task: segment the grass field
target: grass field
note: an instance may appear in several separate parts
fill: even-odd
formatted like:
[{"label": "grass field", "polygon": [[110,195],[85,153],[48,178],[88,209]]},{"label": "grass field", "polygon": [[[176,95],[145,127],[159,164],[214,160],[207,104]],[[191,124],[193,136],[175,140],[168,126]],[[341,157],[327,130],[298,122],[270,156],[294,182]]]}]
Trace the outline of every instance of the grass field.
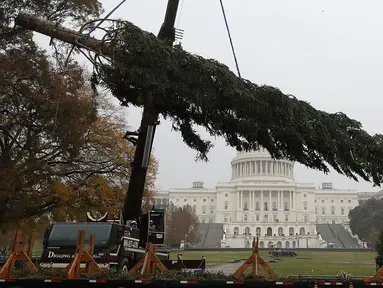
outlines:
[{"label": "grass field", "polygon": [[[324,275],[335,276],[341,270],[353,276],[371,276],[375,274],[375,264],[374,259],[376,255],[374,252],[320,252],[298,251],[298,257],[282,257],[280,263],[270,263],[270,266],[279,276],[284,277],[291,275]],[[250,252],[203,252],[196,251],[188,252],[182,251],[183,259],[200,259],[205,255],[207,267],[211,267],[224,264],[236,259],[246,259],[250,256]],[[267,251],[261,251],[260,256],[266,261],[269,259]],[[176,259],[178,253],[173,252],[170,259]],[[263,274],[263,269],[261,269]]]}]

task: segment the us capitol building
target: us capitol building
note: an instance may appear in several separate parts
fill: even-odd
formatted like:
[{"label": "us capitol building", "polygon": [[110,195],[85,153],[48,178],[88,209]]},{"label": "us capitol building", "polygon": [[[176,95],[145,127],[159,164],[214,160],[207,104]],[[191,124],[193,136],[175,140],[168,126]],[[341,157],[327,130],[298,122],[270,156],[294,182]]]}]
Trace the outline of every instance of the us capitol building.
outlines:
[{"label": "us capitol building", "polygon": [[[318,189],[312,183],[297,183],[294,179],[294,163],[286,160],[273,160],[266,149],[252,152],[238,152],[236,157],[231,161],[232,174],[230,182],[218,183],[215,189],[205,189],[202,182],[194,182],[192,188],[180,189],[173,189],[158,192],[154,201],[158,204],[165,204],[172,202],[178,206],[183,206],[188,204],[193,207],[201,223],[223,223],[223,232],[220,247],[249,247],[254,235],[259,236],[260,247],[304,248],[309,247],[315,248],[328,247],[330,243],[321,237],[327,233],[324,229],[330,229],[335,236],[332,226],[341,225],[360,245],[361,241],[356,236],[352,235],[348,225],[348,212],[361,202],[371,198],[376,193],[359,192],[355,190],[338,190],[333,188],[331,183],[322,183],[322,187]],[[324,232],[319,232],[319,227]]]}]

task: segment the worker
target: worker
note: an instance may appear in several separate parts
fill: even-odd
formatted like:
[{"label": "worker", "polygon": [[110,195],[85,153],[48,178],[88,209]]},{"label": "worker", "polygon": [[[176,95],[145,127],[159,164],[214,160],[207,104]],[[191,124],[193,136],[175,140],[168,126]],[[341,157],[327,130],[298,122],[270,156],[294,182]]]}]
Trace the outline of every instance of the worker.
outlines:
[{"label": "worker", "polygon": [[156,227],[153,221],[154,220],[150,220],[150,230],[156,230]]}]

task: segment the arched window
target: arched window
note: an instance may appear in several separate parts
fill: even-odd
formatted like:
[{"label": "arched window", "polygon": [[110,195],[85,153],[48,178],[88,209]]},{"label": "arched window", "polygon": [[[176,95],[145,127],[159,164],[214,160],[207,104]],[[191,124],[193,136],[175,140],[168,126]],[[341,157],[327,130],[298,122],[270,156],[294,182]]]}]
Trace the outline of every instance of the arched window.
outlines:
[{"label": "arched window", "polygon": [[335,207],[333,206],[331,206],[331,214],[335,214]]},{"label": "arched window", "polygon": [[234,229],[234,234],[237,235],[239,234],[239,229],[240,228],[236,227]]},{"label": "arched window", "polygon": [[283,236],[283,229],[284,228],[280,227],[278,229],[278,236]]},{"label": "arched window", "polygon": [[291,227],[289,229],[289,235],[292,236],[294,235],[294,229],[295,228]]},{"label": "arched window", "polygon": [[244,215],[244,221],[247,222],[248,220],[248,215]]},{"label": "arched window", "polygon": [[202,206],[202,213],[205,214],[206,212],[206,206]]},{"label": "arched window", "polygon": [[267,229],[267,236],[272,236],[273,234],[272,233],[272,229],[273,228],[269,227]]},{"label": "arched window", "polygon": [[259,242],[259,247],[262,248],[264,248],[264,242],[262,241]]},{"label": "arched window", "polygon": [[286,241],[285,246],[286,248],[290,248],[290,242],[288,241]]},{"label": "arched window", "polygon": [[326,208],[324,206],[320,209],[322,210],[322,215],[325,215],[326,213]]},{"label": "arched window", "polygon": [[278,241],[277,244],[277,248],[282,248],[282,242]]},{"label": "arched window", "polygon": [[250,233],[250,229],[251,228],[247,227],[245,229],[245,235],[252,235]]},{"label": "arched window", "polygon": [[296,248],[296,242],[294,240],[292,243],[292,247],[295,248]]},{"label": "arched window", "polygon": [[228,201],[225,201],[224,204],[224,209],[227,210],[228,210]]},{"label": "arched window", "polygon": [[261,229],[262,228],[258,227],[256,229],[256,234],[257,236],[261,236]]},{"label": "arched window", "polygon": [[308,206],[308,204],[309,203],[305,202],[303,203],[304,209],[305,210],[307,210]]},{"label": "arched window", "polygon": [[256,202],[256,210],[260,210],[260,206],[259,202]]},{"label": "arched window", "polygon": [[305,235],[305,229],[306,228],[302,227],[300,229],[300,233],[299,231],[300,235]]}]

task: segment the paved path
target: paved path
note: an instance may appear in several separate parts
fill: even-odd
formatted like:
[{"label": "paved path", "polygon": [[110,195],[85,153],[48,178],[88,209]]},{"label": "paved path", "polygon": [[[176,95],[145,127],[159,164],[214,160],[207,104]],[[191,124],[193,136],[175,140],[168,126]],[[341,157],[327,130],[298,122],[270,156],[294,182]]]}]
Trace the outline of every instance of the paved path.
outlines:
[{"label": "paved path", "polygon": [[246,261],[240,261],[242,262],[232,263],[228,263],[221,265],[213,267],[207,269],[208,272],[215,273],[221,272],[226,275],[231,275],[235,273],[235,271]]}]

